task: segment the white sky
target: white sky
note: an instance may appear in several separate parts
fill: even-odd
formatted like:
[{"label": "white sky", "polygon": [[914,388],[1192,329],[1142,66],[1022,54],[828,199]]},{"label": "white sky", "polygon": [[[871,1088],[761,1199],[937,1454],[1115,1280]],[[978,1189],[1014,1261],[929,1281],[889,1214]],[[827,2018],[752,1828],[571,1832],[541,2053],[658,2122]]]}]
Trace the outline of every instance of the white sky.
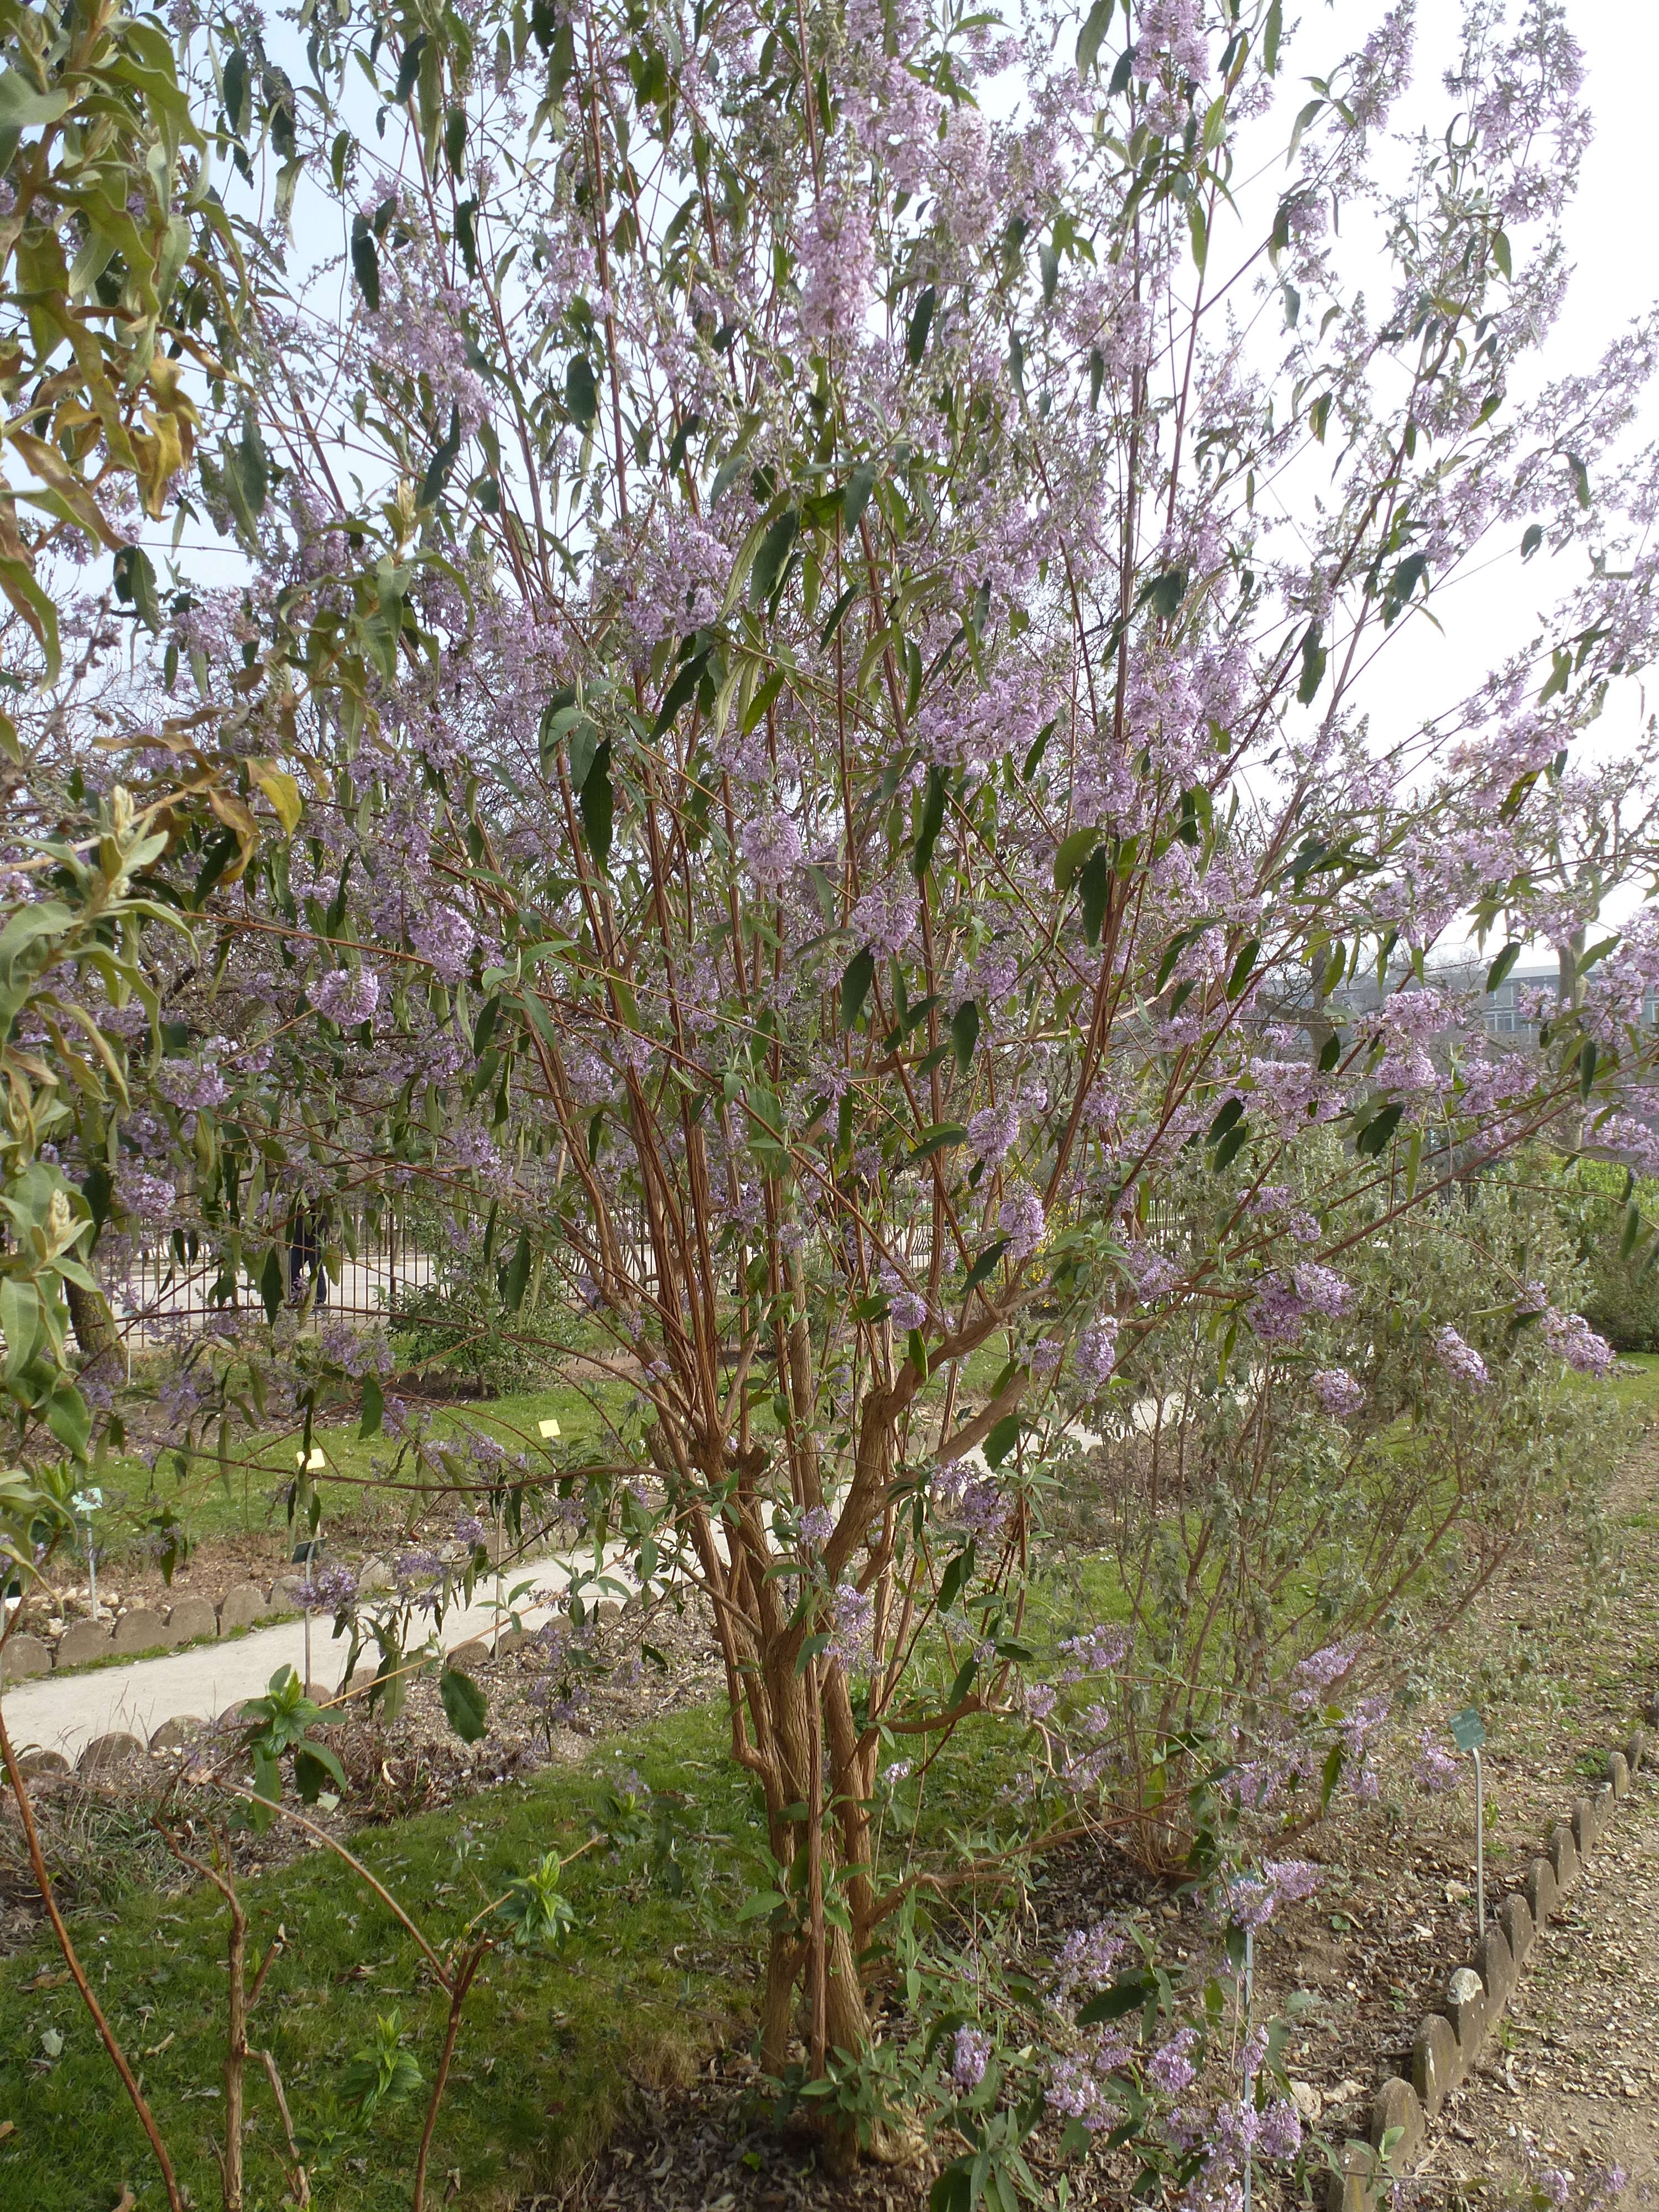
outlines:
[{"label": "white sky", "polygon": [[[1573,273],[1564,313],[1540,356],[1537,373],[1545,378],[1589,367],[1621,331],[1659,298],[1659,228],[1650,217],[1656,125],[1650,93],[1659,57],[1659,10],[1636,0],[1568,0],[1568,21],[1586,55],[1586,97],[1595,119],[1595,137],[1584,159],[1579,190],[1566,213],[1563,229]],[[1577,580],[1568,562],[1547,564],[1540,556],[1523,569],[1513,556],[1451,583],[1435,602],[1445,636],[1419,620],[1404,652],[1387,657],[1382,693],[1372,704],[1379,726],[1411,726],[1460,695],[1505,650],[1534,635],[1556,590]],[[1439,76],[1455,50],[1459,9],[1444,0],[1421,0],[1419,64],[1409,111],[1429,112],[1431,97],[1444,107]],[[1627,682],[1610,699],[1595,743],[1611,751],[1634,738],[1642,714],[1641,686]],[[1310,9],[1304,17],[1310,33],[1365,21],[1374,9],[1340,0],[1328,11]],[[1658,393],[1646,407],[1638,438],[1659,435]]]},{"label": "white sky", "polygon": [[[1571,277],[1563,313],[1542,350],[1520,367],[1510,389],[1524,397],[1553,378],[1592,368],[1607,346],[1659,299],[1659,227],[1650,216],[1655,126],[1649,92],[1659,58],[1659,10],[1634,0],[1566,0],[1567,21],[1585,56],[1583,99],[1592,112],[1595,134],[1561,225]],[[1520,526],[1494,535],[1477,563],[1434,588],[1434,623],[1415,612],[1401,623],[1356,693],[1378,741],[1399,740],[1470,693],[1494,665],[1551,628],[1550,611],[1584,573],[1582,551],[1519,562]],[[1359,46],[1382,14],[1387,0],[1309,0],[1284,56],[1284,90],[1273,112],[1250,133],[1285,147],[1294,114],[1311,94],[1307,81]],[[1442,76],[1457,55],[1462,9],[1458,0],[1419,0],[1416,55],[1411,87],[1390,118],[1390,130],[1443,131],[1453,111]],[[1584,745],[1589,755],[1607,759],[1631,745],[1659,695],[1659,684],[1631,678],[1612,686],[1601,716]],[[1286,174],[1282,155],[1243,194],[1244,223],[1227,233],[1218,220],[1211,247],[1211,269],[1231,269],[1269,223]],[[1346,218],[1336,258],[1344,273],[1363,276],[1364,252],[1358,225]],[[1623,446],[1627,452],[1659,436],[1659,391],[1653,392]],[[1284,482],[1291,512],[1317,482],[1317,463]],[[1607,902],[1607,919],[1626,915],[1640,894],[1635,890]],[[1267,363],[1276,359],[1277,317],[1260,327]],[[1376,282],[1364,287],[1375,301],[1390,288],[1380,258]],[[1440,947],[1449,956],[1465,940],[1455,932]],[[1525,0],[1508,0],[1512,25]],[[1526,251],[1527,232],[1516,233],[1516,255]],[[1526,963],[1553,954],[1535,945]]]}]

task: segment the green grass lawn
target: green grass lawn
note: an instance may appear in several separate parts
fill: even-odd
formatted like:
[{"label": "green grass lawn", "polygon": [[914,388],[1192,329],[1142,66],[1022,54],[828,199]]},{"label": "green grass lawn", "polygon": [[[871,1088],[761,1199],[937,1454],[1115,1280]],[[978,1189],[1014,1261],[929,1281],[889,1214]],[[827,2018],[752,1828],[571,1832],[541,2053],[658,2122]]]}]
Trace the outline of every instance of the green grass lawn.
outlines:
[{"label": "green grass lawn", "polygon": [[[579,1859],[564,1877],[578,1925],[558,1958],[495,1956],[472,1997],[433,2160],[434,2202],[459,2171],[459,2204],[494,2209],[545,2185],[589,2154],[611,2129],[630,2078],[675,2081],[717,2042],[747,2037],[760,1933],[736,1920],[756,1832],[745,1781],[729,1764],[719,1702],[609,1744],[580,1771],[562,1770],[360,1836],[360,1852],[435,1937],[452,1934],[514,1874],[585,1842],[599,1776],[623,1760],[674,1799],[686,1893],[676,1897],[653,1875],[647,1847]],[[313,2202],[348,2212],[406,2205],[424,2100],[382,2111],[355,2133],[338,2106],[341,2071],[392,2009],[428,2082],[441,2033],[443,2003],[398,1926],[331,1855],[313,1854],[243,1886],[258,1948],[280,1923],[289,1937],[254,2024],[254,2044],[274,2051],[300,2130],[333,2141],[313,2181]],[[152,1856],[85,1891],[76,1935],[118,2032],[142,2072],[185,2181],[201,2208],[220,2193],[212,2143],[222,2119],[225,1912],[210,1893],[165,1893],[155,1880]],[[15,2126],[0,2142],[0,2203],[107,2209],[130,2185],[143,2212],[162,2200],[145,2145],[50,1942],[0,1965],[0,2114]],[[887,1867],[989,1819],[1009,1778],[1009,1738],[994,1724],[962,1729],[904,1813],[896,1804],[885,1841]],[[1059,1635],[1127,1611],[1111,1564],[1096,1557],[1067,1584],[1034,1590],[1026,1630],[1044,1672]],[[550,1416],[580,1443],[596,1417],[575,1393],[555,1389],[447,1411],[445,1428],[481,1427],[515,1450]],[[262,2067],[250,2069],[247,2212],[276,2212],[283,2200],[279,2129]],[[387,1449],[339,1427],[319,1434],[333,1474],[325,1478],[325,1511],[362,1510],[360,1482]],[[1633,1431],[1659,1413],[1659,1357],[1626,1360],[1610,1384],[1571,1384],[1571,1391],[1612,1389]],[[250,1496],[267,1504],[285,1476],[286,1438],[271,1443]],[[240,1503],[226,1498],[215,1474],[198,1496],[198,1531]]]},{"label": "green grass lawn", "polygon": [[[112,1575],[144,1548],[153,1517],[171,1509],[192,1546],[220,1535],[270,1534],[273,1560],[288,1559],[287,1493],[295,1472],[300,1431],[295,1429],[232,1438],[222,1462],[214,1436],[192,1451],[168,1446],[152,1468],[137,1457],[112,1458],[99,1473],[106,1505],[99,1529],[100,1556]],[[559,1451],[567,1458],[604,1449],[609,1421],[621,1423],[634,1392],[628,1382],[592,1376],[581,1386],[562,1382],[489,1400],[455,1401],[435,1411],[430,1434],[463,1444],[472,1432],[490,1437],[511,1455],[525,1453],[533,1469],[551,1467],[539,1424],[550,1418],[560,1424]],[[319,1423],[313,1441],[323,1452],[325,1469],[317,1477],[325,1534],[370,1544],[394,1541],[424,1507],[407,1466],[392,1474],[396,1443],[382,1434],[363,1440],[356,1419]],[[963,1378],[965,1394],[983,1396],[1004,1364],[1001,1350],[982,1346],[967,1364]],[[773,1435],[778,1428],[769,1401],[762,1401],[753,1414],[757,1433]],[[920,1395],[919,1409],[943,1394],[944,1376],[931,1378]]]},{"label": "green grass lawn", "polygon": [[[631,2076],[658,2085],[684,2079],[714,2045],[745,2031],[758,1937],[736,1926],[745,1787],[723,1755],[719,1716],[708,1707],[644,1729],[626,1744],[626,1761],[654,1787],[678,1793],[678,1858],[689,1893],[676,1899],[652,1878],[643,1845],[614,1857],[597,1850],[565,1869],[578,1925],[557,1957],[494,1955],[471,1997],[434,2148],[430,2203],[441,2203],[457,2169],[462,2207],[505,2205],[589,2154],[611,2127]],[[343,2130],[313,2197],[332,2212],[379,2212],[407,2204],[426,2092],[352,2130],[336,2095],[341,2070],[394,2008],[428,2087],[446,2008],[410,1939],[340,1860],[320,1850],[241,1886],[256,1958],[280,1925],[288,1935],[250,2031],[254,2046],[273,2051],[299,2131]],[[198,2208],[218,2203],[221,2185],[210,2142],[222,2127],[226,1911],[204,1887],[169,1898],[145,1887],[76,1922],[76,1942]],[[165,2201],[146,2143],[71,1984],[43,1984],[62,1964],[49,1940],[0,1965],[0,2112],[15,2126],[0,2142],[0,2203],[21,2208],[109,2208],[129,2185],[144,2212]],[[622,1760],[611,1747],[580,1770],[554,1772],[360,1836],[354,1847],[431,1937],[453,1934],[515,1874],[586,1842],[599,1778]],[[283,2202],[280,2126],[262,2064],[249,2066],[248,2212],[274,2212]]]},{"label": "green grass lawn", "polygon": [[1621,1411],[1646,1423],[1659,1416],[1659,1353],[1622,1353],[1612,1376],[1601,1383],[1577,1385],[1582,1389],[1611,1390]]},{"label": "green grass lawn", "polygon": [[[293,1430],[232,1439],[222,1463],[213,1440],[191,1453],[168,1447],[152,1468],[137,1458],[112,1459],[99,1474],[106,1504],[99,1528],[100,1554],[112,1574],[147,1543],[149,1522],[167,1508],[179,1518],[191,1546],[216,1536],[268,1533],[284,1560],[288,1551],[287,1492],[295,1474],[301,1435]],[[392,1474],[397,1444],[383,1435],[363,1440],[354,1421],[319,1424],[313,1437],[326,1463],[318,1480],[325,1532],[370,1542],[392,1540],[423,1509],[421,1493],[408,1487],[409,1468]],[[469,1401],[443,1407],[434,1415],[432,1434],[462,1444],[474,1432],[491,1437],[512,1455],[525,1451],[533,1469],[551,1466],[538,1425],[547,1418],[559,1421],[562,1449],[597,1448],[605,1433],[601,1411],[619,1418],[630,1394],[626,1383],[606,1382],[589,1394],[562,1383],[489,1401]]]}]

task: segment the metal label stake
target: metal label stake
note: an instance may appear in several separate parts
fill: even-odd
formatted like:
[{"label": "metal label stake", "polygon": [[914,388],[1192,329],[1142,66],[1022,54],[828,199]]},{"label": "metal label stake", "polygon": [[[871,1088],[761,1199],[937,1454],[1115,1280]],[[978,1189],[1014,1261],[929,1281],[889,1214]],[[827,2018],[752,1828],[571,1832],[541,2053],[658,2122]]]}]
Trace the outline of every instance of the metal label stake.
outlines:
[{"label": "metal label stake", "polygon": [[72,1500],[73,1510],[82,1520],[85,1528],[92,1621],[97,1622],[100,1617],[96,1586],[95,1556],[93,1516],[103,1504],[101,1488],[95,1487],[76,1492]]},{"label": "metal label stake", "polygon": [[1486,1921],[1484,1901],[1484,1784],[1480,1748],[1486,1741],[1485,1725],[1479,1711],[1471,1705],[1454,1716],[1449,1724],[1451,1735],[1459,1749],[1474,1756],[1476,1794],[1476,1839],[1475,1859],[1477,1920],[1477,1942],[1484,1935]]},{"label": "metal label stake", "polygon": [[[1254,2106],[1254,2077],[1250,2062],[1250,2039],[1253,2009],[1254,1927],[1247,1923],[1244,1932],[1244,1977],[1245,2078],[1244,2096],[1246,2128],[1250,2124],[1249,2114]],[[1247,2134],[1244,2148],[1243,2212],[1252,2212],[1253,2186],[1253,2143]]]},{"label": "metal label stake", "polygon": [[[313,1578],[317,1554],[322,1547],[320,1527],[313,1537],[293,1547],[290,1565],[303,1566],[307,1586]],[[312,1664],[312,1611],[308,1602],[302,1607],[304,1627],[304,1691],[309,1696],[313,1679]]]}]

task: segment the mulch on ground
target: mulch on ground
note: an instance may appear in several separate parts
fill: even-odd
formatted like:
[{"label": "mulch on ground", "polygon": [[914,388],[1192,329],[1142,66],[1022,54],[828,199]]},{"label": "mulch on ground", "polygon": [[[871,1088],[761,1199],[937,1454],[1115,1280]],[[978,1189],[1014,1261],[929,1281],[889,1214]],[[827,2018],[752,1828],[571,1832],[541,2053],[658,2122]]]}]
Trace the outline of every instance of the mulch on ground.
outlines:
[{"label": "mulch on ground", "polygon": [[[1409,2051],[1417,2023],[1474,1948],[1473,1779],[1442,1795],[1426,1795],[1414,1771],[1423,1734],[1448,1747],[1447,1717],[1473,1702],[1486,1718],[1487,1911],[1521,1882],[1549,1826],[1600,1774],[1607,1750],[1624,1742],[1659,1682],[1659,1442],[1648,1438],[1623,1460],[1595,1515],[1553,1522],[1517,1553],[1455,1631],[1417,1656],[1373,1804],[1347,1801],[1301,1838],[1297,1851],[1325,1869],[1320,1893],[1264,1929],[1257,1947],[1256,2017],[1310,1997],[1289,2042],[1290,2071],[1310,2125],[1307,2160],[1296,2180],[1258,2169],[1255,2201],[1264,2208],[1324,2201],[1328,2158],[1368,2130],[1370,2094],[1381,2074]],[[1583,2180],[1614,2162],[1645,2180],[1659,2150],[1659,1791],[1643,1781],[1554,1925],[1535,1947],[1515,2008],[1432,2131],[1426,2171],[1403,2200],[1431,2206],[1529,2185],[1527,2177],[1552,2164]],[[747,2055],[727,2052],[683,2094],[641,2093],[634,2122],[590,2169],[554,2195],[525,2203],[566,2212],[759,2212],[877,2206],[908,2212],[925,2203],[939,2155],[896,2172],[871,2166],[841,2181],[824,2174],[811,2146],[769,2130]],[[1221,1964],[1214,1928],[1193,1899],[1172,1896],[1106,1844],[1082,1847],[1037,1890],[1042,1946],[1052,1953],[1066,1928],[1127,1910],[1159,1918],[1169,1957],[1200,1975]],[[1071,2203],[1080,2209],[1121,2205],[1132,2170],[1099,2160],[1071,2176]],[[1623,1960],[1609,1990],[1607,1962]]]}]

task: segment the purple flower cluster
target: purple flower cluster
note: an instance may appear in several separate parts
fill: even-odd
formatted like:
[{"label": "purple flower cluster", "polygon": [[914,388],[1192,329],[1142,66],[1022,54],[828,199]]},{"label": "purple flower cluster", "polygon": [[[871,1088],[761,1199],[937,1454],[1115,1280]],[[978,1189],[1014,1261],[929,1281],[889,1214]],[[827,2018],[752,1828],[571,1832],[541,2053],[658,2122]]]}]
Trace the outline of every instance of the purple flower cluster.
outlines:
[{"label": "purple flower cluster", "polygon": [[441,981],[452,986],[464,978],[476,939],[473,929],[466,918],[453,908],[438,904],[410,929],[410,939],[414,950],[426,961]]},{"label": "purple flower cluster", "polygon": [[1425,1730],[1421,1735],[1414,1771],[1419,1784],[1428,1795],[1443,1794],[1455,1786],[1459,1778],[1456,1760],[1437,1743],[1429,1731]]},{"label": "purple flower cluster", "polygon": [[1191,2056],[1199,2041],[1196,2030],[1183,2027],[1161,2046],[1147,2063],[1147,2075],[1158,2088],[1170,2095],[1179,2094],[1195,2080],[1197,2069]]},{"label": "purple flower cluster", "polygon": [[435,1612],[441,1603],[447,1566],[441,1554],[429,1547],[417,1547],[398,1555],[392,1562],[392,1573],[399,1598],[422,1611]]},{"label": "purple flower cluster", "polygon": [[1073,1683],[1118,1667],[1127,1656],[1129,1644],[1127,1632],[1116,1627],[1099,1626],[1060,1642],[1060,1649],[1078,1662],[1063,1672],[1060,1679],[1063,1683]]},{"label": "purple flower cluster", "polygon": [[833,1532],[836,1516],[829,1507],[820,1504],[810,1509],[800,1516],[798,1525],[801,1540],[815,1552],[820,1550]]},{"label": "purple flower cluster", "polygon": [[928,1492],[936,1511],[955,1526],[981,1540],[993,1536],[1005,1522],[1009,1507],[1000,1488],[989,1476],[977,1473],[969,1462],[953,1462],[937,1468],[931,1480]]},{"label": "purple flower cluster", "polygon": [[1552,1351],[1565,1363],[1578,1371],[1603,1377],[1615,1364],[1617,1355],[1607,1340],[1594,1331],[1580,1314],[1564,1314],[1552,1307],[1546,1311],[1542,1322],[1543,1334]]},{"label": "purple flower cluster", "polygon": [[1345,1419],[1358,1412],[1364,1403],[1365,1395],[1364,1389],[1346,1370],[1340,1367],[1315,1372],[1312,1385],[1316,1399],[1325,1413],[1337,1419]]},{"label": "purple flower cluster", "polygon": [[896,1330],[904,1334],[924,1327],[928,1317],[926,1298],[914,1288],[905,1284],[895,1270],[890,1268],[881,1271],[879,1286],[887,1296],[890,1319]]},{"label": "purple flower cluster", "polygon": [[969,1118],[967,1127],[968,1146],[975,1159],[989,1166],[999,1166],[1018,1137],[1020,1115],[1017,1102],[1010,1101],[981,1109]]},{"label": "purple flower cluster", "polygon": [[951,2077],[957,2090],[966,2093],[978,2087],[984,2077],[992,2047],[990,2038],[976,2028],[964,2025],[957,2031],[952,2045]]},{"label": "purple flower cluster", "polygon": [[1086,2058],[1068,2056],[1056,2063],[1045,2094],[1048,2110],[1062,2118],[1078,2121],[1089,2133],[1095,2133],[1117,2120],[1119,2107],[1108,2099],[1103,2085]]},{"label": "purple flower cluster", "polygon": [[313,1568],[301,1585],[298,1595],[300,1606],[308,1611],[343,1613],[356,1600],[357,1586],[356,1577],[343,1565],[329,1565]]},{"label": "purple flower cluster", "polygon": [[915,883],[896,872],[865,892],[853,908],[848,925],[852,940],[879,958],[898,957],[916,933],[918,918],[917,895]]},{"label": "purple flower cluster", "polygon": [[123,1166],[117,1177],[117,1192],[120,1202],[129,1214],[146,1225],[158,1225],[170,1220],[178,1198],[173,1185],[143,1171]]},{"label": "purple flower cluster", "polygon": [[742,856],[758,888],[774,893],[784,884],[802,859],[803,849],[798,829],[788,815],[776,807],[751,816],[739,830],[738,842]]},{"label": "purple flower cluster", "polygon": [[1261,2110],[1243,2099],[1223,2106],[1216,2114],[1212,2133],[1217,2149],[1237,2167],[1249,2151],[1271,2159],[1294,2159],[1302,2144],[1302,2123],[1293,2100],[1280,2097]]},{"label": "purple flower cluster", "polygon": [[1142,1304],[1152,1304],[1172,1290],[1181,1279],[1181,1269],[1167,1255],[1143,1243],[1133,1246],[1126,1263]]},{"label": "purple flower cluster", "polygon": [[1107,2095],[1108,2077],[1128,2063],[1132,2055],[1129,2045],[1119,2035],[1103,2031],[1091,2051],[1063,2057],[1054,2067],[1045,2097],[1049,2109],[1060,2116],[1078,2120],[1091,2134],[1117,2119],[1119,2108]]},{"label": "purple flower cluster", "polygon": [[1074,1929],[1067,1937],[1055,1961],[1055,1982],[1052,1997],[1056,2004],[1063,2004],[1079,1990],[1095,1992],[1107,1988],[1114,1978],[1117,1963],[1125,1953],[1127,1938],[1117,1929],[1103,1921],[1088,1929]]},{"label": "purple flower cluster", "polygon": [[1036,1251],[1042,1238],[1046,1224],[1043,1204],[1038,1194],[1028,1186],[1021,1185],[1003,1201],[999,1210],[999,1224],[1008,1241],[1008,1257],[1013,1261],[1021,1261]]},{"label": "purple flower cluster", "polygon": [[1433,1340],[1435,1355],[1442,1365],[1453,1376],[1472,1389],[1482,1389],[1489,1380],[1488,1371],[1479,1352],[1468,1344],[1455,1328],[1447,1323],[1437,1331]]},{"label": "purple flower cluster", "polygon": [[379,1332],[362,1329],[348,1321],[329,1322],[321,1332],[319,1343],[325,1358],[337,1363],[347,1376],[356,1380],[368,1374],[384,1376],[391,1374],[394,1364],[391,1346],[386,1336]]},{"label": "purple flower cluster", "polygon": [[1297,1662],[1292,1670],[1297,1685],[1292,1692],[1290,1702],[1294,1710],[1305,1711],[1322,1701],[1329,1689],[1352,1670],[1358,1654],[1358,1645],[1350,1643],[1324,1648]]},{"label": "purple flower cluster", "polygon": [[1101,1389],[1115,1368],[1120,1324],[1115,1316],[1100,1316],[1086,1324],[1080,1334],[1073,1359],[1073,1373],[1080,1389],[1091,1395]]},{"label": "purple flower cluster", "polygon": [[354,1027],[371,1019],[380,1002],[380,984],[375,974],[367,969],[353,972],[344,969],[331,970],[307,987],[310,1004],[318,1013],[343,1028]]},{"label": "purple flower cluster", "polygon": [[1237,1875],[1224,1883],[1225,1916],[1239,1927],[1261,1927],[1283,1905],[1304,1901],[1316,1892],[1323,1879],[1323,1869],[1308,1861],[1267,1861],[1258,1875]]},{"label": "purple flower cluster", "polygon": [[866,1654],[873,1622],[874,1598],[872,1593],[861,1592],[852,1583],[844,1582],[837,1585],[831,1596],[832,1629],[827,1652],[849,1672]]},{"label": "purple flower cluster", "polygon": [[185,1060],[164,1061],[155,1080],[161,1094],[182,1111],[210,1111],[222,1105],[230,1096],[230,1086],[217,1069]]},{"label": "purple flower cluster", "polygon": [[818,343],[845,342],[858,336],[869,303],[874,273],[874,253],[868,213],[848,199],[824,198],[813,210],[800,244],[805,277],[799,323],[805,337]]},{"label": "purple flower cluster", "polygon": [[1279,1272],[1266,1276],[1258,1287],[1250,1311],[1250,1323],[1259,1339],[1267,1343],[1294,1341],[1308,1317],[1339,1318],[1346,1311],[1353,1298],[1352,1287],[1333,1271],[1316,1262],[1304,1261],[1286,1274]]}]

